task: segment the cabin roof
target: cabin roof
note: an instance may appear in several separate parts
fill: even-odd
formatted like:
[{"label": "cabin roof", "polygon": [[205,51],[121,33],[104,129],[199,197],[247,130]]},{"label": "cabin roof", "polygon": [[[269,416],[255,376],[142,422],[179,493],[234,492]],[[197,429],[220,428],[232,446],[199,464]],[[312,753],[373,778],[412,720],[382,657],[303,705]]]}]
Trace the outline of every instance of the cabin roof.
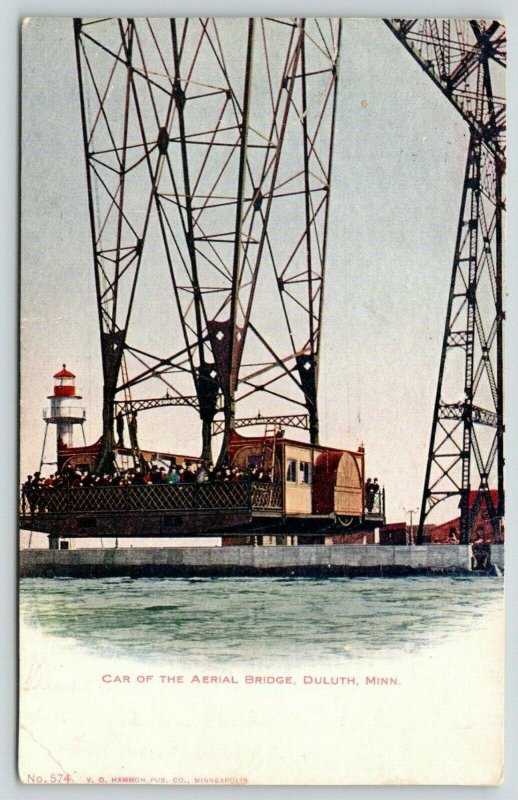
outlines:
[{"label": "cabin roof", "polygon": [[[302,448],[310,448],[321,453],[330,452],[343,453],[346,449],[317,444],[312,444],[308,442],[303,442],[298,440],[285,438],[283,431],[281,434],[264,436],[244,436],[234,431],[230,442],[231,446],[249,443],[256,443],[261,444],[267,441],[273,441],[275,438],[276,444],[294,446]],[[347,452],[356,453],[364,453],[362,446],[356,449],[348,449]]]}]

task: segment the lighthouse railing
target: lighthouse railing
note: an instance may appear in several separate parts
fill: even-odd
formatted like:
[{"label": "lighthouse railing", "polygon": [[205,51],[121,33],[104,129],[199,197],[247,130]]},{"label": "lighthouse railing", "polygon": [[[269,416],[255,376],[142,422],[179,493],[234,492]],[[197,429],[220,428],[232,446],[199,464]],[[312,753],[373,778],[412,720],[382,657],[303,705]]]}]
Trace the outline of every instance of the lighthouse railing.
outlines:
[{"label": "lighthouse railing", "polygon": [[45,407],[42,411],[43,420],[53,421],[60,420],[64,421],[73,420],[86,420],[86,410],[80,406],[60,406],[58,414],[52,407]]}]

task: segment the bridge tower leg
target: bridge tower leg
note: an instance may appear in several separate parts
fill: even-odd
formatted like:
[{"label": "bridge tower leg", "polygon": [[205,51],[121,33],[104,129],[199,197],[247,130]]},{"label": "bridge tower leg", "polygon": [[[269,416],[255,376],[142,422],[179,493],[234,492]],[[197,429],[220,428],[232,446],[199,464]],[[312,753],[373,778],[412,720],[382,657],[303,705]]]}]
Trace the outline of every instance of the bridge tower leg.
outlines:
[{"label": "bridge tower leg", "polygon": [[438,379],[417,541],[422,543],[425,519],[438,502],[459,497],[461,543],[469,543],[481,510],[491,523],[496,542],[500,539],[504,507],[503,339],[502,274],[503,260],[502,219],[504,211],[503,178],[505,171],[506,103],[493,89],[505,81],[506,53],[506,28],[499,20],[447,19],[385,19],[387,26],[469,126],[470,136]]}]

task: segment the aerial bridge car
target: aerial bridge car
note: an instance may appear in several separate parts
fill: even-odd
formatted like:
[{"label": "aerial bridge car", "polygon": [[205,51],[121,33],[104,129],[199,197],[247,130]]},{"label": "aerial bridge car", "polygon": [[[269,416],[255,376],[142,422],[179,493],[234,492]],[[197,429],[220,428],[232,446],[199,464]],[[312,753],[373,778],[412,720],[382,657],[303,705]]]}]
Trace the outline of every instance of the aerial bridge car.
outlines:
[{"label": "aerial bridge car", "polygon": [[[69,405],[62,407],[54,394],[52,400],[53,416],[47,413],[44,418],[57,426],[58,469],[51,480],[39,480],[23,488],[21,527],[48,533],[51,548],[59,547],[60,540],[90,537],[143,538],[222,537],[222,544],[303,544],[324,542],[329,535],[346,535],[371,531],[385,521],[383,488],[368,498],[365,487],[365,456],[363,446],[354,451],[326,447],[286,438],[284,430],[278,427],[262,436],[243,436],[235,432],[231,435],[226,464],[217,472],[211,465],[191,456],[139,450],[138,457],[130,447],[115,447],[116,474],[94,476],[102,442],[74,447],[71,439]],[[72,384],[66,402],[78,400]],[[166,479],[174,473],[183,479],[171,482]],[[62,424],[67,425],[68,440],[63,439]],[[63,392],[61,377],[54,391]],[[67,382],[72,383],[73,375],[67,371]],[[76,413],[77,419],[83,421],[85,415]]]}]

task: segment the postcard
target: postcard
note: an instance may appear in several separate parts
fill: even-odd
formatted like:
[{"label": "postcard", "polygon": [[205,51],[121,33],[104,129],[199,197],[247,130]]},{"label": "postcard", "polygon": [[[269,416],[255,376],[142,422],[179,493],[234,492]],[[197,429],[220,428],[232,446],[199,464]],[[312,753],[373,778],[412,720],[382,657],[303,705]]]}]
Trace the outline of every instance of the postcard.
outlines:
[{"label": "postcard", "polygon": [[503,780],[504,481],[505,159],[506,27],[501,20],[302,18],[30,18],[23,20],[21,152],[21,317],[19,775],[24,784],[267,785],[497,785]]}]

